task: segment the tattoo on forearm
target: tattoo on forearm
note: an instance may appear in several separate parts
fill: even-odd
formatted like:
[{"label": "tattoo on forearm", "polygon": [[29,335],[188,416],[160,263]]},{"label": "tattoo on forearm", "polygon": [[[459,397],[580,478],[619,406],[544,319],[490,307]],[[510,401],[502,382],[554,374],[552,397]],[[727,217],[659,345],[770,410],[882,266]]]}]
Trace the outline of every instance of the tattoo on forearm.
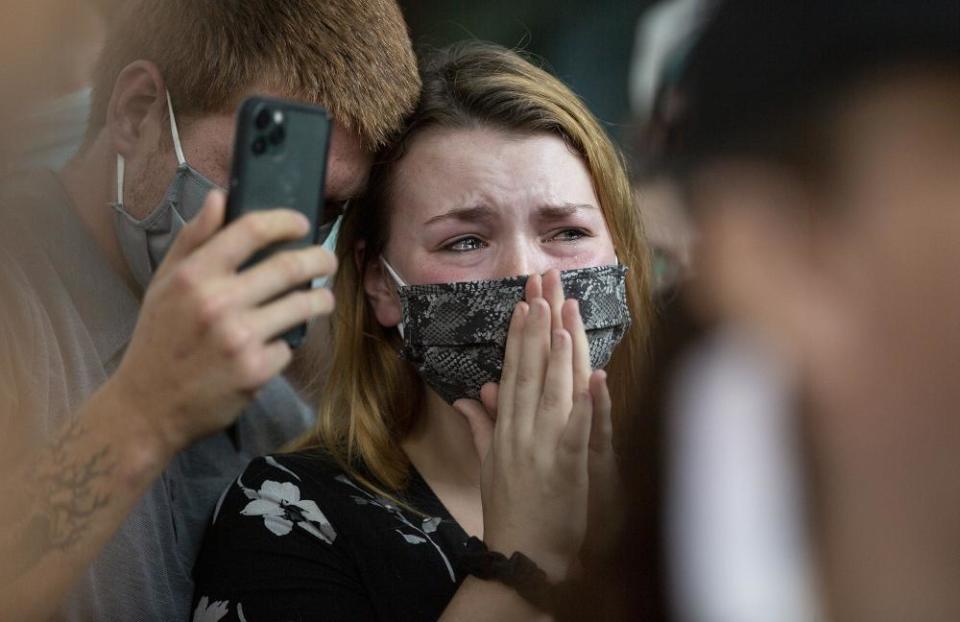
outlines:
[{"label": "tattoo on forearm", "polygon": [[106,445],[98,449],[85,446],[85,429],[82,421],[72,421],[61,432],[54,441],[43,450],[27,475],[20,480],[26,499],[27,510],[14,525],[5,525],[2,550],[10,563],[6,570],[16,575],[27,570],[52,551],[66,551],[81,541],[100,511],[110,503],[110,494],[107,481],[116,466],[111,447]]},{"label": "tattoo on forearm", "polygon": [[5,511],[0,526],[0,587],[24,574],[52,551],[67,551],[81,541],[100,511],[110,503],[109,478],[116,465],[109,444],[97,449],[84,446],[85,429],[81,421],[73,421],[64,428],[54,442],[47,446],[32,463],[22,465],[27,470],[19,477],[13,477],[4,482],[2,494],[9,499],[20,498],[26,511],[15,514]]},{"label": "tattoo on forearm", "polygon": [[38,532],[44,552],[55,549],[64,550],[74,545],[89,528],[91,521],[97,512],[108,504],[111,495],[102,488],[103,480],[111,474],[115,465],[110,459],[110,447],[106,446],[89,454],[76,446],[81,445],[85,430],[81,421],[72,421],[50,446],[37,474],[37,490],[40,495],[33,523]]},{"label": "tattoo on forearm", "polygon": [[100,512],[109,504],[111,496],[108,490],[108,480],[117,465],[111,448],[108,444],[98,449],[84,446],[86,429],[81,421],[73,421],[64,428],[56,439],[41,453],[29,474],[20,480],[20,486],[26,486],[27,510],[14,525],[5,525],[0,554],[6,556],[5,572],[0,572],[0,584],[26,571],[51,551],[66,551],[81,542]]},{"label": "tattoo on forearm", "polygon": [[41,537],[45,549],[67,549],[76,543],[88,529],[95,514],[109,503],[110,494],[102,489],[103,480],[111,474],[115,466],[111,458],[110,446],[103,447],[91,454],[78,455],[76,446],[80,444],[84,431],[82,423],[74,420],[50,447],[45,461],[38,475],[39,490],[43,496],[39,501],[38,512],[35,519],[41,527]]}]

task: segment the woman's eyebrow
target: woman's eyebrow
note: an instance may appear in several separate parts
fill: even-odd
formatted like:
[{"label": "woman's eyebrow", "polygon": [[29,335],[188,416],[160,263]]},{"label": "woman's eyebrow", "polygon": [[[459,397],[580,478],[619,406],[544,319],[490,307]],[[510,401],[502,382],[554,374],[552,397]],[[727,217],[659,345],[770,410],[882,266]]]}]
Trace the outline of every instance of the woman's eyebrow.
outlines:
[{"label": "woman's eyebrow", "polygon": [[429,225],[442,221],[449,220],[455,220],[463,222],[477,222],[490,221],[496,217],[496,211],[487,206],[482,205],[462,208],[456,208],[428,219],[424,224]]},{"label": "woman's eyebrow", "polygon": [[567,203],[559,205],[544,205],[537,208],[536,213],[537,218],[541,220],[559,220],[576,214],[577,212],[585,210],[597,210],[597,207],[591,204],[576,204]]}]

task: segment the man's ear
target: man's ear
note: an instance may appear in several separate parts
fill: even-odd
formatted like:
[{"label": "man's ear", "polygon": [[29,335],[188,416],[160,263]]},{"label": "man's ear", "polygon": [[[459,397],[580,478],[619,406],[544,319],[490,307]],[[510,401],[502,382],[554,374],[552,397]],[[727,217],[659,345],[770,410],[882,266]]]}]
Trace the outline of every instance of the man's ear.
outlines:
[{"label": "man's ear", "polygon": [[823,335],[834,322],[829,316],[834,305],[834,289],[823,259],[824,248],[812,217],[814,197],[801,184],[777,171],[735,167],[714,171],[697,186],[696,195],[703,212],[701,245],[698,258],[698,275],[702,283],[701,302],[713,313],[756,330],[783,354],[791,358],[801,357],[804,344]]},{"label": "man's ear", "polygon": [[148,124],[157,122],[166,118],[166,90],[163,78],[158,68],[154,63],[143,60],[137,60],[124,68],[117,77],[107,111],[105,126],[109,134],[114,150],[126,158],[132,157],[139,143],[148,132]]},{"label": "man's ear", "polygon": [[397,326],[402,318],[401,305],[394,282],[386,272],[379,258],[375,258],[365,261],[365,242],[359,241],[356,246],[354,256],[358,271],[362,271],[362,275],[364,290],[376,317],[378,322],[386,328]]}]

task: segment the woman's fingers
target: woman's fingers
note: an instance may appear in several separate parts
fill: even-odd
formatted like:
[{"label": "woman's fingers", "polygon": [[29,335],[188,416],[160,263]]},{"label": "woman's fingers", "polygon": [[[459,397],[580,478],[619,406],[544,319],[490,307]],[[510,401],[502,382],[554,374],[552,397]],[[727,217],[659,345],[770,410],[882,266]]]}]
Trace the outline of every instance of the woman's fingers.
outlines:
[{"label": "woman's fingers", "polygon": [[551,309],[552,329],[556,330],[564,327],[562,317],[562,308],[564,304],[564,294],[559,271],[555,269],[550,269],[542,278],[542,284],[543,296],[549,304]]},{"label": "woman's fingers", "polygon": [[552,331],[551,349],[537,415],[535,440],[539,444],[555,444],[556,440],[566,425],[572,406],[572,347],[569,334],[561,329]]},{"label": "woman's fingers", "polygon": [[[520,303],[511,321],[500,384],[485,384],[480,396],[485,405],[496,402],[498,413],[493,431],[492,454],[496,464],[485,470],[484,507],[484,530],[488,543],[498,551],[524,550],[553,576],[560,578],[566,574],[569,563],[581,546],[586,525],[589,496],[588,454],[593,406],[587,379],[579,393],[574,391],[574,338],[563,326],[564,300],[559,272],[552,270],[544,276],[530,275],[525,288],[526,304]],[[486,411],[486,423],[479,419],[481,409],[476,404],[462,407],[464,415],[489,425],[489,405]],[[483,434],[485,427],[474,432],[475,438]]]},{"label": "woman's fingers", "polygon": [[574,299],[564,300],[562,312],[563,326],[570,334],[573,342],[573,379],[574,392],[587,392],[592,372],[589,349],[589,345],[579,308],[579,302]]},{"label": "woman's fingers", "polygon": [[585,560],[600,563],[609,558],[616,546],[616,534],[620,533],[625,513],[623,509],[623,495],[616,457],[612,444],[611,401],[605,371],[597,370],[590,378],[590,390],[593,412],[588,449],[588,476],[589,482],[588,505],[588,534],[580,556]]},{"label": "woman's fingers", "polygon": [[538,274],[531,274],[528,278],[525,287],[525,300],[529,303],[535,299],[543,297],[542,288],[542,277]]},{"label": "woman's fingers", "polygon": [[588,449],[591,431],[592,415],[592,398],[588,391],[576,393],[573,397],[573,406],[568,420],[557,445],[557,466],[570,481],[575,484],[582,484],[586,482],[588,475]]},{"label": "woman's fingers", "polygon": [[589,445],[591,452],[612,451],[612,402],[607,383],[607,376],[605,371],[597,370],[590,375],[589,390],[592,400],[593,413]]},{"label": "woman's fingers", "polygon": [[513,390],[512,434],[514,441],[521,444],[525,443],[533,428],[537,408],[540,402],[550,348],[550,310],[545,300],[538,298],[530,302],[530,309],[524,324],[522,344],[516,372]]},{"label": "woman's fingers", "polygon": [[517,370],[523,343],[523,336],[524,328],[529,312],[529,307],[527,303],[521,302],[515,307],[509,326],[504,358],[497,398],[497,416],[499,423],[497,429],[508,438],[513,432],[514,392]]}]

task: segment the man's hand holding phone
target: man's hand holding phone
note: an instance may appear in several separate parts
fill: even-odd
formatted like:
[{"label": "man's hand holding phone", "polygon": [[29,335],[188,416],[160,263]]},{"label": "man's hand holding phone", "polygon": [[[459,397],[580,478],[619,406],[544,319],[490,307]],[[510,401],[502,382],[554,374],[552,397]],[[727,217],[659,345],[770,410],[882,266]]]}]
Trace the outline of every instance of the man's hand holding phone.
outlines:
[{"label": "man's hand holding phone", "polygon": [[243,271],[238,270],[255,254],[270,246],[306,236],[311,228],[307,218],[294,210],[278,209],[251,212],[224,227],[225,195],[217,190],[209,195],[200,214],[184,227],[148,288],[134,335],[119,369],[107,383],[110,391],[129,404],[132,412],[147,417],[147,423],[156,430],[165,452],[174,453],[200,438],[230,425],[260,387],[282,371],[292,358],[289,345],[278,336],[286,330],[331,312],[335,303],[329,289],[296,289],[316,278],[331,276],[336,268],[336,257],[319,245],[275,253]]}]

